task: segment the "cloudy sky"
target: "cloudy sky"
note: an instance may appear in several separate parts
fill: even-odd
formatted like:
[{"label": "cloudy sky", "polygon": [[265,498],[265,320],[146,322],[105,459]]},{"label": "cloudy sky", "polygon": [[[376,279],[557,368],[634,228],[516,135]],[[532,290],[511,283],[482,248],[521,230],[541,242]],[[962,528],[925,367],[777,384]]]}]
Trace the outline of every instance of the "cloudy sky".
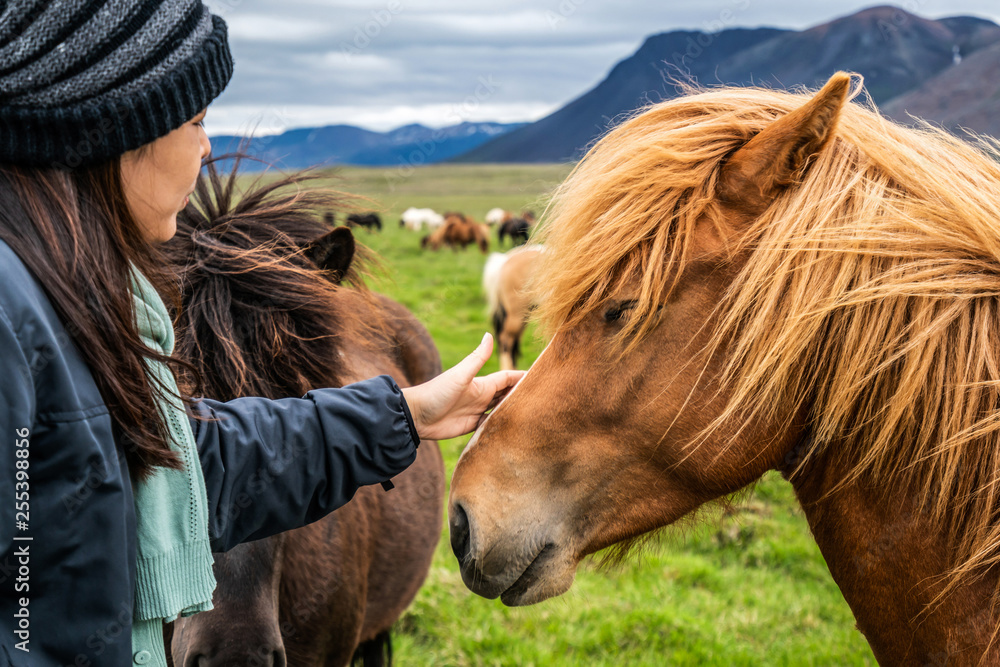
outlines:
[{"label": "cloudy sky", "polygon": [[[730,27],[770,26],[803,29],[878,3],[855,0],[557,0],[491,0],[487,2],[437,0],[206,0],[213,11],[227,19],[236,67],[230,86],[211,106],[206,123],[209,134],[241,133],[253,127],[257,134],[275,133],[293,128],[346,123],[383,131],[416,121],[436,128],[465,120],[531,121],[550,113],[599,82],[615,63],[633,53],[647,35],[674,29],[693,29],[711,32]],[[903,0],[898,7],[928,18],[971,14],[1000,22],[1000,0]]]}]

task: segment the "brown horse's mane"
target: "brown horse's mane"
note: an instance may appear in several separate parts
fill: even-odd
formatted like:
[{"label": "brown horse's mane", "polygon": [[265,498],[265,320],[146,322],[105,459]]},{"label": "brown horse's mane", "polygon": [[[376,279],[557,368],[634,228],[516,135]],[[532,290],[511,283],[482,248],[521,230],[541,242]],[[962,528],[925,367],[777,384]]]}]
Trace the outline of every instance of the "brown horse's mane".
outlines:
[{"label": "brown horse's mane", "polygon": [[997,141],[974,138],[970,144],[926,124],[909,129],[881,117],[870,105],[849,104],[843,109],[833,140],[815,159],[801,181],[788,188],[748,228],[732,228],[714,192],[724,160],[775,119],[806,103],[810,95],[758,89],[722,88],[681,97],[651,107],[626,121],[594,146],[556,193],[540,235],[550,250],[535,283],[541,289],[539,318],[549,331],[579,323],[622,289],[637,303],[617,342],[624,351],[639,343],[670,309],[659,310],[696,257],[698,236],[711,233],[730,240],[729,257],[746,261],[715,313],[712,351],[727,350],[723,386],[730,396],[727,409],[705,432],[706,437],[725,420],[767,418],[779,407],[790,413],[808,409],[810,434],[798,472],[819,454],[834,453],[853,463],[847,482],[864,477],[882,488],[910,488],[930,530],[942,530],[954,548],[945,593],[1000,562],[1000,165]]},{"label": "brown horse's mane", "polygon": [[[178,233],[164,248],[179,278],[183,303],[175,319],[176,353],[200,370],[204,394],[223,401],[242,396],[284,397],[301,395],[312,388],[343,384],[341,337],[352,336],[358,344],[365,344],[367,323],[358,314],[343,307],[338,295],[340,289],[307,255],[304,249],[333,228],[322,220],[322,213],[344,207],[346,195],[308,185],[320,176],[307,170],[268,180],[259,176],[242,191],[238,186],[239,158],[228,175],[220,174],[214,161],[207,165],[208,176],[200,177],[190,204],[178,217]],[[362,273],[372,260],[359,246],[349,270],[339,279],[364,292]],[[196,386],[195,378],[185,376],[180,383],[189,391]]]}]

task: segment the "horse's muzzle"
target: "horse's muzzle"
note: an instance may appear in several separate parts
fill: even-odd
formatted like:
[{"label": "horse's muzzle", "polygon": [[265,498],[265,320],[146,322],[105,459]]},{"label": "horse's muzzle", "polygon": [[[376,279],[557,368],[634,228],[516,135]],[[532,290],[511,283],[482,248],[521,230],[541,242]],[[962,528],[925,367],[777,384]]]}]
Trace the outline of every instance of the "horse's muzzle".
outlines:
[{"label": "horse's muzzle", "polygon": [[491,535],[492,541],[485,541],[481,534],[477,534],[475,520],[466,510],[462,503],[457,501],[452,503],[449,513],[449,525],[452,549],[459,563],[463,581],[472,592],[489,599],[500,597],[504,605],[515,606],[531,604],[564,592],[572,582],[576,562],[570,564],[555,542],[527,535],[528,531],[519,531],[517,536]]}]

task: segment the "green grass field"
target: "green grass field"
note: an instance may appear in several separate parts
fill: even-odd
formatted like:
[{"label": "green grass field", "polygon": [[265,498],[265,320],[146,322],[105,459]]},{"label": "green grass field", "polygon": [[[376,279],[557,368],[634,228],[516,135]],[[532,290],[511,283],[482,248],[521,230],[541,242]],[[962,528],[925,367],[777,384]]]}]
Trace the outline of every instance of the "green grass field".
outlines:
[{"label": "green grass field", "polygon": [[[532,607],[511,609],[471,594],[462,583],[445,528],[428,580],[396,628],[394,642],[397,665],[872,665],[876,663],[812,538],[788,483],[771,473],[729,514],[709,507],[696,521],[667,529],[652,548],[626,564],[605,571],[585,561],[571,590],[563,596]],[[386,272],[371,285],[407,305],[430,330],[447,368],[473,349],[488,328],[480,283],[485,257],[472,247],[463,252],[420,250],[420,234],[398,228],[399,214],[409,206],[462,211],[480,220],[491,207],[542,212],[547,194],[570,172],[565,165],[464,165],[427,167],[410,171],[395,169],[343,169],[331,185],[376,201],[387,225],[381,235],[357,231],[356,237],[380,255]],[[441,442],[449,478],[467,438]],[[523,342],[525,368],[542,349],[543,343],[530,332]],[[495,355],[484,371],[497,369]]]}]

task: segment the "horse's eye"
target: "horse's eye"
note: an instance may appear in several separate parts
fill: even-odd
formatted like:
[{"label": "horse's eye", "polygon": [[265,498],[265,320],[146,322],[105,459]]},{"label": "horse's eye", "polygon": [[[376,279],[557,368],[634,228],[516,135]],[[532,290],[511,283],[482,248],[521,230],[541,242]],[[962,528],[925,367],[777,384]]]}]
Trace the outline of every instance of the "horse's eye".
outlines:
[{"label": "horse's eye", "polygon": [[608,308],[604,314],[604,320],[609,323],[619,322],[629,310],[633,309],[637,306],[635,301],[630,300],[617,303]]}]

